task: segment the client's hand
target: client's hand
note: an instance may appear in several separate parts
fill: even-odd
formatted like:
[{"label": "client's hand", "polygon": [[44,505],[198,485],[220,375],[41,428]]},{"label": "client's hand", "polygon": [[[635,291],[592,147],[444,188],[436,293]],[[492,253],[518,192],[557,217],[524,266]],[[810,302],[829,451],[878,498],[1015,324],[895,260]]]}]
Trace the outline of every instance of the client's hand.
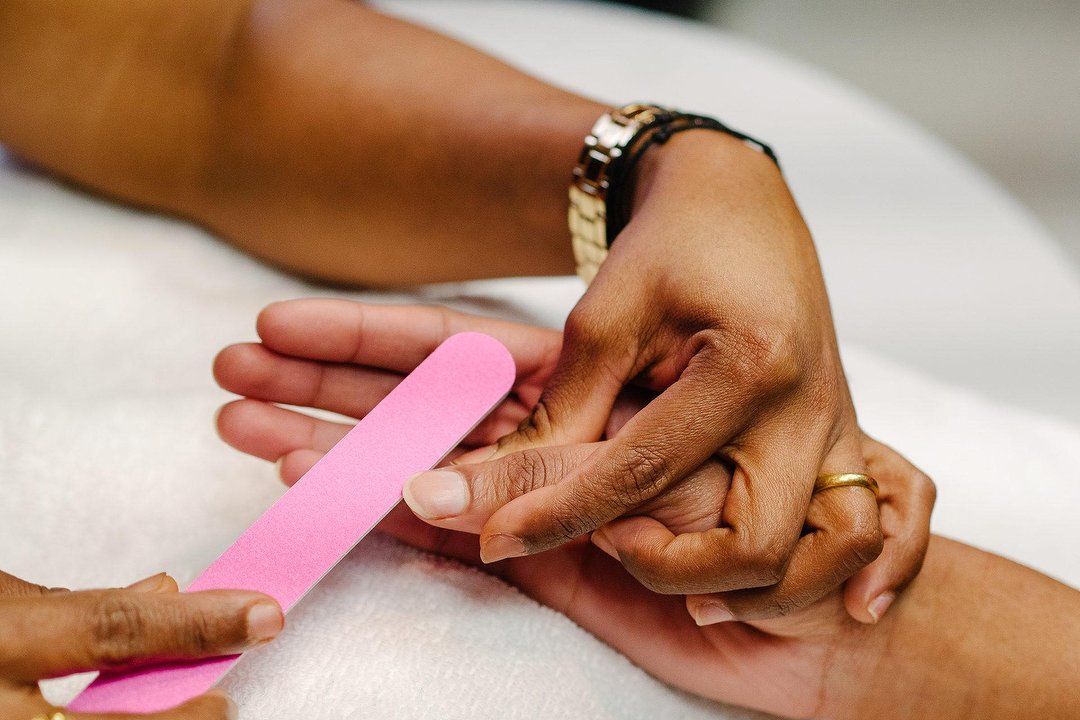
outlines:
[{"label": "client's hand", "polygon": [[[503,341],[517,362],[518,378],[511,394],[465,441],[461,450],[491,454],[491,445],[527,418],[552,374],[562,345],[560,332],[427,307],[380,306],[329,300],[307,300],[273,304],[260,315],[257,328],[263,343],[231,346],[219,354],[214,373],[223,387],[248,398],[224,406],[217,421],[222,437],[235,448],[279,463],[284,481],[294,482],[349,430],[350,425],[317,419],[270,403],[310,406],[360,419],[448,335],[467,330],[483,331]],[[742,516],[754,491],[738,473],[733,480],[726,460],[710,455],[683,481],[632,508],[626,517],[593,534],[594,542],[616,557],[645,585],[660,592],[685,595],[689,611],[702,624],[728,619],[778,616],[811,604],[847,581],[844,597],[849,612],[859,620],[879,618],[898,589],[917,573],[928,541],[933,488],[924,475],[907,465],[896,466],[879,499],[880,515],[867,489],[838,487],[815,496],[790,560],[776,574],[738,575],[716,595],[713,572],[681,556],[708,534],[731,533],[732,521],[753,526],[754,516]],[[477,533],[492,514],[514,498],[534,490],[537,477],[554,483],[564,477],[562,462],[584,460],[597,446],[589,443],[573,450],[537,448],[511,454],[496,463],[488,463],[447,489],[431,486],[423,475],[406,486],[406,498],[416,513],[439,527]],[[607,422],[610,437],[642,406],[625,392]],[[853,504],[852,493],[870,496]]]},{"label": "client's hand", "polygon": [[[0,572],[0,718],[30,718],[50,715],[56,710],[45,701],[37,687],[38,680],[91,670],[114,670],[157,661],[193,659],[238,653],[269,641],[282,629],[284,619],[278,604],[266,595],[245,591],[213,591],[179,594],[175,581],[162,572],[123,589],[70,592],[62,589],[48,589]],[[237,717],[235,707],[226,696],[213,691],[170,711],[146,716],[156,718],[203,720]],[[90,717],[66,712],[69,720]]]}]

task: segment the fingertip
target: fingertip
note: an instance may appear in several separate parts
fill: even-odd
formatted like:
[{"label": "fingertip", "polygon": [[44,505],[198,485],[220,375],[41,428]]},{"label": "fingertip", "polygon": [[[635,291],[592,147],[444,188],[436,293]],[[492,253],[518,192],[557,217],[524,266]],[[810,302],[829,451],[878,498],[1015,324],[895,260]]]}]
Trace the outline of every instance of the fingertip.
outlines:
[{"label": "fingertip", "polygon": [[221,718],[225,720],[236,720],[240,717],[238,707],[231,697],[219,690],[213,690],[182,705],[178,710],[178,714],[195,718]]},{"label": "fingertip", "polygon": [[217,384],[224,389],[229,390],[230,379],[234,374],[233,370],[237,362],[239,354],[245,343],[235,343],[227,346],[219,351],[212,361],[212,375]]},{"label": "fingertip", "polygon": [[270,403],[252,398],[242,398],[228,403],[220,408],[216,421],[218,435],[225,443],[242,452],[266,459],[273,458],[277,438],[281,430],[281,424],[277,420],[281,414],[274,412],[277,408]]},{"label": "fingertip", "polygon": [[483,562],[488,564],[515,557],[521,557],[529,554],[525,544],[521,539],[507,534],[495,534],[489,537],[481,539],[480,555]]},{"label": "fingertip", "polygon": [[177,586],[176,581],[165,572],[160,572],[128,585],[125,589],[131,591],[143,593],[150,593],[173,592],[177,591]]},{"label": "fingertip", "polygon": [[219,437],[229,445],[237,448],[237,442],[243,439],[245,435],[244,430],[249,425],[248,421],[251,417],[251,403],[255,401],[244,398],[231,401],[219,407],[215,414],[214,423]]},{"label": "fingertip", "polygon": [[871,616],[873,623],[877,623],[885,613],[889,609],[896,598],[896,593],[891,591],[887,591],[880,594],[872,600],[870,602],[867,607],[867,613]]},{"label": "fingertip", "polygon": [[420,518],[427,521],[452,519],[466,512],[470,502],[470,489],[464,475],[454,470],[440,469],[415,474],[408,479],[403,488],[403,498],[410,509]]},{"label": "fingertip", "polygon": [[288,315],[288,306],[295,301],[286,300],[271,302],[259,312],[256,318],[256,332],[260,339],[265,340],[279,334]]},{"label": "fingertip", "polygon": [[881,589],[874,581],[873,573],[864,570],[850,579],[844,587],[843,600],[848,615],[858,622],[869,625],[876,624],[885,615],[898,595],[894,589]]},{"label": "fingertip", "polygon": [[736,617],[728,606],[712,595],[705,598],[689,596],[686,599],[686,607],[688,612],[699,627],[734,621]]},{"label": "fingertip", "polygon": [[290,487],[294,485],[323,457],[324,453],[311,449],[293,450],[277,460],[276,464],[278,474],[284,484]]},{"label": "fingertip", "polygon": [[602,528],[606,540],[615,548],[619,550],[639,549],[656,544],[663,544],[674,536],[668,528],[654,518],[643,516],[623,518],[610,522]]},{"label": "fingertip", "polygon": [[453,459],[448,466],[479,464],[495,459],[499,449],[498,443],[471,450]]},{"label": "fingertip", "polygon": [[284,612],[276,600],[268,596],[253,605],[248,609],[246,618],[248,635],[249,640],[256,644],[260,644],[273,639],[283,630],[285,621]]},{"label": "fingertip", "polygon": [[608,538],[604,532],[604,528],[600,528],[592,533],[590,539],[592,543],[603,552],[616,560],[620,560],[618,553],[610,538]]}]

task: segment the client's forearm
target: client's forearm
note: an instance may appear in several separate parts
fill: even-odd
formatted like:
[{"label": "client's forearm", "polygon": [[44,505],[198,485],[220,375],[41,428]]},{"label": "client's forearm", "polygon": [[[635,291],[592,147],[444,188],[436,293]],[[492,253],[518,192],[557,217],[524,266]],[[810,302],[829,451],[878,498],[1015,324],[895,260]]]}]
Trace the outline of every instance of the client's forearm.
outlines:
[{"label": "client's forearm", "polygon": [[381,15],[350,0],[273,0],[173,3],[149,0],[6,0],[0,3],[0,141],[32,161],[110,195],[191,217],[251,252],[296,271],[343,282],[381,284],[517,274],[565,273],[573,267],[565,224],[566,186],[583,137],[602,106],[544,84],[445,36]]},{"label": "client's forearm", "polygon": [[1080,593],[1023,566],[955,542],[934,537],[921,574],[878,625],[851,633],[833,656],[837,659],[826,682],[831,691],[826,718],[978,718],[982,720],[1032,718],[1080,718],[1080,693],[1074,692],[1080,673]]}]

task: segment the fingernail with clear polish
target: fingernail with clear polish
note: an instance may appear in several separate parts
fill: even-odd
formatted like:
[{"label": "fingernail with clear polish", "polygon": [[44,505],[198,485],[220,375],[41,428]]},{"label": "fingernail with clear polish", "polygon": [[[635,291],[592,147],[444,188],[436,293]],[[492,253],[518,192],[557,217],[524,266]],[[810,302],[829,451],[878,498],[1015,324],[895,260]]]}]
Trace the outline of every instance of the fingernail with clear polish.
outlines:
[{"label": "fingernail with clear polish", "polygon": [[520,539],[507,534],[496,534],[483,543],[481,547],[481,557],[484,563],[491,563],[507,558],[523,556],[527,554],[524,544]]},{"label": "fingernail with clear polish", "polygon": [[405,501],[415,514],[425,519],[439,519],[457,516],[464,512],[469,502],[469,493],[464,477],[459,473],[448,470],[438,470],[416,474],[408,480],[403,491]]},{"label": "fingernail with clear polish", "polygon": [[267,602],[259,602],[249,609],[247,615],[247,630],[249,642],[254,645],[271,640],[281,632],[284,624],[284,617],[280,608],[275,604]]},{"label": "fingernail with clear polish", "polygon": [[125,589],[137,592],[151,593],[161,590],[166,586],[168,577],[165,572],[160,572],[129,585]]},{"label": "fingernail with clear polish", "polygon": [[694,612],[693,616],[697,625],[702,626],[735,620],[733,613],[726,607],[718,603],[706,603],[697,607]]},{"label": "fingernail with clear polish", "polygon": [[867,610],[874,622],[876,624],[889,608],[897,596],[894,592],[888,591],[881,594],[869,603]]}]

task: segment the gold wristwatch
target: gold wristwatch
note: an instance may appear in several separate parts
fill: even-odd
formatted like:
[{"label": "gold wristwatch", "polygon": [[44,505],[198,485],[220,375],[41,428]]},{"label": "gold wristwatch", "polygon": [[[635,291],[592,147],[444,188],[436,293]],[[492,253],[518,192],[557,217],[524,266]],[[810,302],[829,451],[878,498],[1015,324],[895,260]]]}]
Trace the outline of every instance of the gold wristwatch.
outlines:
[{"label": "gold wristwatch", "polygon": [[570,202],[568,219],[578,274],[587,284],[592,281],[608,253],[609,241],[607,234],[607,201],[612,164],[622,156],[634,138],[668,111],[657,106],[644,104],[631,104],[604,114],[596,121],[587,137],[577,165],[573,171],[573,178],[569,191]]},{"label": "gold wristwatch", "polygon": [[676,111],[651,104],[635,103],[606,113],[597,120],[586,139],[569,190],[570,204],[568,218],[578,275],[588,283],[592,281],[608,254],[610,245],[629,220],[628,185],[635,163],[652,145],[666,143],[674,134],[695,129],[709,129],[730,135],[769,157],[779,168],[779,162],[771,147],[710,117]]}]

